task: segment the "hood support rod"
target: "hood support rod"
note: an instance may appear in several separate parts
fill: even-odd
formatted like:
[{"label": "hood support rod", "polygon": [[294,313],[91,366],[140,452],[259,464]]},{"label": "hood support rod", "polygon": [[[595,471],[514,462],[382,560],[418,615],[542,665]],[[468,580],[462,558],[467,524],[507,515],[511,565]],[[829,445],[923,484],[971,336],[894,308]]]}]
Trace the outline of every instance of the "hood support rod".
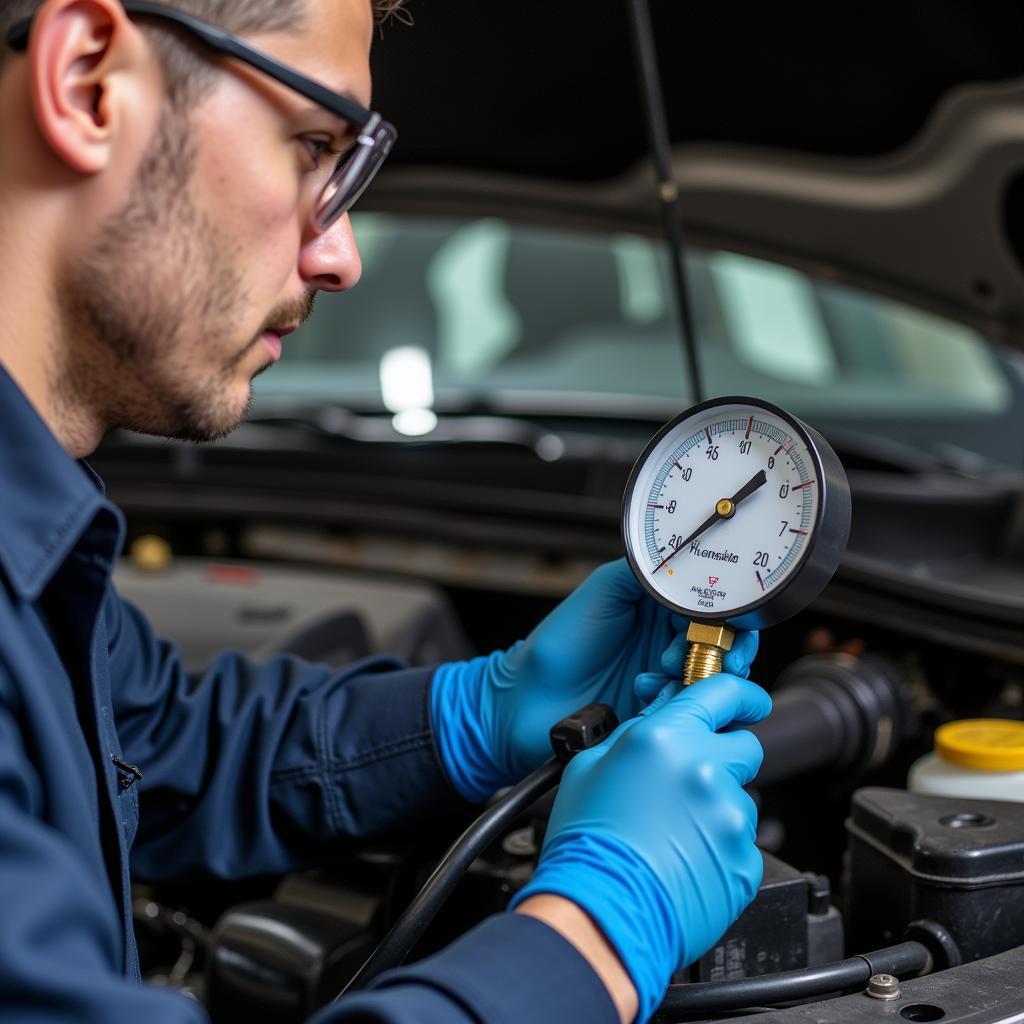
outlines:
[{"label": "hood support rod", "polygon": [[648,0],[628,0],[635,64],[640,84],[649,144],[657,178],[657,197],[669,250],[673,288],[676,296],[677,315],[684,355],[689,370],[693,403],[704,401],[704,391],[685,268],[685,247],[679,201],[679,191],[672,174],[669,143],[669,133],[655,46]]}]

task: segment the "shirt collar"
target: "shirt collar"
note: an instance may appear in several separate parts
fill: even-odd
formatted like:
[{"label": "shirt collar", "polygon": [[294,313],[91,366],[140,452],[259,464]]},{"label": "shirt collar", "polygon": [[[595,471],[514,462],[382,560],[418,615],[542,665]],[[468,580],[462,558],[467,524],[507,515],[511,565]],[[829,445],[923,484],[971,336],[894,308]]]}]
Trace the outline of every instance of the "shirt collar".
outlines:
[{"label": "shirt collar", "polygon": [[76,462],[65,451],[7,371],[0,365],[0,540],[0,566],[17,595],[27,600],[36,600],[102,509],[110,510],[120,524],[121,515],[105,498],[97,477],[84,463]]}]

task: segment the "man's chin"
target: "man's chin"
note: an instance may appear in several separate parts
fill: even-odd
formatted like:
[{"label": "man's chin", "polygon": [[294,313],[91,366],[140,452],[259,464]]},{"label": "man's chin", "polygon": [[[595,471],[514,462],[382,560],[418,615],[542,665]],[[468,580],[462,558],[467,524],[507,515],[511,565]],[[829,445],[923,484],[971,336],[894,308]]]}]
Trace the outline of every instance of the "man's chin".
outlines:
[{"label": "man's chin", "polygon": [[252,402],[252,389],[250,384],[244,398],[231,402],[225,399],[215,402],[211,400],[199,401],[179,407],[170,430],[144,430],[143,433],[151,433],[177,440],[195,443],[205,443],[217,441],[232,433],[243,423],[249,412]]},{"label": "man's chin", "polygon": [[276,361],[274,360],[268,360],[265,364],[258,369],[253,375],[253,379],[267,372],[275,365]]}]

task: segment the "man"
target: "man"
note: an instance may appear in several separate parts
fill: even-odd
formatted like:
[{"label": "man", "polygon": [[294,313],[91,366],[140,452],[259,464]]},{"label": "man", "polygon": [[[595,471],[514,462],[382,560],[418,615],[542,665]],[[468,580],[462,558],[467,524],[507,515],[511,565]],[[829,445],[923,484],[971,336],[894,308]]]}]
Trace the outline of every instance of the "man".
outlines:
[{"label": "man", "polygon": [[768,696],[744,679],[757,639],[742,635],[723,675],[676,694],[684,643],[670,617],[644,594],[621,562],[603,567],[512,650],[424,672],[378,658],[340,672],[283,658],[259,666],[228,652],[197,679],[109,584],[124,525],[82,460],[112,426],[206,441],[232,430],[247,410],[252,377],[279,359],[282,339],[307,316],[316,291],[352,288],[361,268],[346,212],[383,158],[394,131],[370,110],[368,55],[376,11],[368,0],[173,0],[170,7],[113,0],[7,0],[0,13],[5,48],[0,66],[0,875],[0,1019],[21,1022],[196,1022],[204,1011],[181,995],[140,986],[129,904],[129,868],[150,880],[288,871],[328,855],[332,845],[414,821],[458,799],[480,801],[546,759],[548,726],[584,703],[607,700],[627,719],[610,741],[577,757],[565,774],[537,872],[510,912],[490,919],[435,957],[384,976],[374,988],[324,1009],[317,1021],[631,1020],[650,1016],[672,971],[706,950],[752,897],[760,877],[753,805],[742,789],[758,769],[761,751],[751,733],[719,729],[767,715]]}]

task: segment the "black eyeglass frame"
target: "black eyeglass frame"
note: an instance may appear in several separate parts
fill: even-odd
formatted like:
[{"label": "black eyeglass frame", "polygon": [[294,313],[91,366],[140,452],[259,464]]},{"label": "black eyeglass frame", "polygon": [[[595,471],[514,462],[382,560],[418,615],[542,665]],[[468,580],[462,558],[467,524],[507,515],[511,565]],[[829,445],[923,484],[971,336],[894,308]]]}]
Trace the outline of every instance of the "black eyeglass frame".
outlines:
[{"label": "black eyeglass frame", "polygon": [[[355,101],[326,87],[275,59],[231,33],[176,9],[146,0],[123,0],[121,5],[127,15],[149,16],[169,21],[186,30],[215,52],[234,58],[258,70],[313,102],[361,129],[354,146],[341,157],[322,193],[327,202],[318,201],[313,225],[323,232],[354,204],[370,183],[397,138],[397,130],[377,113],[367,109]],[[14,52],[27,50],[33,18],[29,18],[11,27],[5,41]]]}]

